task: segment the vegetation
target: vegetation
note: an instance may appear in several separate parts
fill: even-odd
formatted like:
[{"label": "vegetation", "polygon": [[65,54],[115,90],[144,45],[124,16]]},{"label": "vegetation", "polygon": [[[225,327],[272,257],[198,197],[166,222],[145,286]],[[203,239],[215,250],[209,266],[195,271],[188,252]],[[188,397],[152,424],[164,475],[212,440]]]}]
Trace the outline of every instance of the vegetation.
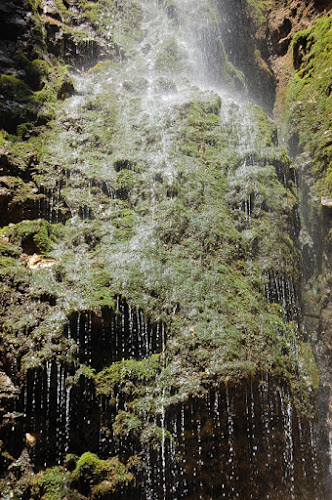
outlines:
[{"label": "vegetation", "polygon": [[148,383],[153,381],[161,370],[160,363],[160,357],[157,353],[142,361],[128,360],[119,361],[106,368],[97,374],[96,379],[96,386],[99,393],[109,396],[114,395],[120,388],[128,397],[131,392],[138,394]]},{"label": "vegetation", "polygon": [[296,133],[298,137],[298,146],[312,153],[315,163],[315,173],[321,177],[319,188],[321,194],[329,195],[332,191],[332,167],[331,124],[332,106],[331,95],[331,65],[330,56],[332,48],[332,17],[321,17],[307,30],[298,32],[293,38],[293,55],[295,70],[287,89],[285,108],[285,115],[288,126],[290,140],[296,145]]},{"label": "vegetation", "polygon": [[34,482],[32,492],[32,498],[44,498],[44,500],[58,500],[62,499],[65,495],[67,490],[67,483],[65,475],[61,467],[53,467],[48,469],[38,477],[38,475]]},{"label": "vegetation", "polygon": [[9,239],[9,242],[29,254],[36,253],[40,253],[46,256],[52,249],[59,233],[58,227],[49,223],[44,220],[39,221],[25,221],[17,224],[2,228],[1,231],[1,235]]},{"label": "vegetation", "polygon": [[79,457],[68,457],[67,464],[69,460],[74,460],[75,466],[74,470],[70,471],[62,466],[51,467],[39,473],[26,477],[17,484],[16,494],[22,495],[25,499],[27,494],[31,500],[37,500],[42,498],[45,500],[60,500],[70,494],[70,498],[83,500],[92,499],[106,499],[113,495],[119,491],[124,491],[134,480],[134,474],[129,470],[134,470],[139,466],[140,462],[139,458],[134,456],[129,459],[127,465],[122,464],[116,457],[105,460],[101,460],[97,455],[90,452],[87,452]]},{"label": "vegetation", "polygon": [[[290,389],[299,414],[313,416],[313,397],[319,386],[318,372],[306,338],[299,325],[300,255],[298,245],[296,170],[283,149],[278,148],[276,126],[259,107],[222,100],[216,92],[200,90],[182,76],[183,68],[190,74],[187,55],[173,35],[155,45],[144,44],[144,57],[138,59],[136,43],[141,40],[141,8],[134,2],[103,0],[99,2],[75,1],[76,10],[61,0],[55,0],[63,36],[77,49],[107,41],[107,60],[93,67],[84,77],[89,85],[78,99],[66,102],[76,91],[66,63],[54,57],[17,54],[18,63],[27,76],[26,82],[10,75],[1,75],[0,92],[20,105],[13,124],[0,134],[0,147],[8,161],[6,175],[1,181],[7,214],[12,202],[23,208],[17,219],[0,230],[0,261],[1,335],[4,353],[19,353],[15,362],[18,385],[31,370],[42,370],[51,359],[66,370],[66,386],[77,392],[84,382],[107,405],[105,431],[121,444],[131,440],[135,452],[149,446],[154,452],[173,443],[171,433],[161,422],[184,403],[200,400],[205,392],[219,387],[241,388],[253,380],[258,382],[267,374]],[[115,297],[125,297],[127,308],[138,308],[150,321],[167,325],[167,342],[160,354],[155,353],[142,360],[123,359],[97,369],[77,363],[78,343],[70,337],[68,323],[75,314],[94,314],[99,336],[103,335],[104,308],[115,308]],[[329,42],[330,22],[324,18],[294,39],[294,53],[304,46],[307,54],[300,60],[287,94],[288,103],[294,106],[288,116],[289,125],[297,125],[301,142],[316,154],[318,171],[322,172],[323,159],[316,150],[318,137],[326,137],[327,118],[331,111],[326,98],[329,88],[325,49]],[[30,499],[105,498],[128,491],[135,482],[134,469],[142,465],[138,457],[114,457],[104,460],[89,450],[79,457],[68,456],[63,466],[49,468],[26,480],[25,491]],[[220,71],[228,84],[242,87],[242,76],[230,65],[220,44]],[[218,18],[210,2],[203,31],[199,32],[199,43],[205,43],[217,32]],[[25,269],[23,261],[35,253],[54,258],[50,269]],[[259,23],[269,2],[247,0]],[[178,14],[172,1],[163,1],[171,26],[175,27]],[[156,82],[144,77],[149,70],[149,50],[155,53]],[[77,320],[77,328],[88,338],[91,324]],[[325,68],[319,81],[314,58]],[[309,135],[309,109],[315,124],[314,133]],[[324,189],[329,189],[329,169],[324,174]],[[309,94],[315,95],[317,112],[309,101]],[[37,19],[40,3],[31,0]],[[94,27],[93,37],[81,26]],[[323,148],[327,156],[330,148],[328,141]]]},{"label": "vegetation", "polygon": [[252,12],[257,23],[260,24],[266,22],[266,18],[264,14],[266,10],[271,4],[271,0],[246,0],[247,4]]}]

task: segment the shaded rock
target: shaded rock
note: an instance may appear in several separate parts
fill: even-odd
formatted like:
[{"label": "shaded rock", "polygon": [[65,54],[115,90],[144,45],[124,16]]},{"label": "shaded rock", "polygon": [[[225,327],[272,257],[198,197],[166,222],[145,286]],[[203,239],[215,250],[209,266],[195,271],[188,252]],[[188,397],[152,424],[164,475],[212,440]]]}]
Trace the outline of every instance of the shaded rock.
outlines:
[{"label": "shaded rock", "polygon": [[40,201],[46,197],[43,194],[39,193],[36,185],[32,182],[25,183],[24,181],[18,178],[10,176],[4,176],[0,178],[0,206],[1,210],[0,215],[0,225],[5,226],[11,222],[15,223],[26,219],[30,220],[39,218],[39,213]]},{"label": "shaded rock", "polygon": [[14,472],[20,476],[24,474],[32,474],[33,470],[32,464],[31,463],[31,459],[28,450],[24,448],[19,458],[13,463],[9,466],[9,470]]},{"label": "shaded rock", "polygon": [[2,371],[0,371],[0,398],[11,398],[15,396],[15,395],[19,393],[19,391],[15,386],[10,378]]}]

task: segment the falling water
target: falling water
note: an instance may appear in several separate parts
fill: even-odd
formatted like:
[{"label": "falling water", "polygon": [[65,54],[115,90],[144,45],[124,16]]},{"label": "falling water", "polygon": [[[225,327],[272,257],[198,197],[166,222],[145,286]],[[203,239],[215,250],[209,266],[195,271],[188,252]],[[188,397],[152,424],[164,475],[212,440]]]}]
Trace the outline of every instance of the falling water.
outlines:
[{"label": "falling water", "polygon": [[[205,397],[196,396],[167,407],[168,392],[164,382],[159,384],[156,399],[160,402],[159,415],[140,414],[144,422],[162,430],[160,446],[157,450],[148,444],[113,435],[113,424],[120,411],[127,411],[129,406],[118,387],[112,397],[96,394],[95,387],[86,372],[75,372],[83,367],[97,370],[125,360],[142,360],[160,352],[163,372],[167,369],[167,344],[168,330],[163,322],[153,320],[140,308],[117,294],[114,308],[104,307],[96,314],[87,308],[71,314],[64,328],[68,341],[75,347],[77,356],[68,367],[62,360],[49,361],[24,382],[22,408],[31,424],[37,425],[38,415],[45,467],[54,463],[61,464],[66,452],[82,453],[88,449],[98,453],[102,458],[137,453],[143,457],[145,468],[138,485],[146,500],[199,499],[222,498],[265,498],[264,486],[277,476],[291,500],[297,500],[296,480],[303,480],[307,487],[318,484],[318,466],[313,429],[304,425],[292,405],[287,387],[281,379],[270,380],[268,373],[260,373],[258,381],[239,382],[238,387],[222,383],[217,387],[207,386]],[[258,177],[260,166],[252,152],[258,142],[247,112],[231,95],[223,78],[220,60],[211,61],[209,18],[200,16],[209,10],[209,0],[174,0],[178,21],[167,17],[161,2],[153,0],[138,0],[144,14],[142,23],[144,35],[131,60],[120,66],[118,74],[105,74],[106,80],[93,85],[93,75],[76,75],[75,81],[81,95],[68,99],[63,119],[74,124],[84,117],[86,99],[99,99],[109,82],[116,88],[119,97],[121,142],[113,145],[112,168],[103,159],[98,176],[109,198],[127,198],[126,189],[115,190],[114,175],[124,169],[134,172],[136,167],[130,163],[131,152],[136,150],[145,160],[145,170],[140,174],[151,180],[158,174],[172,185],[176,173],[172,121],[178,118],[179,108],[197,97],[216,96],[222,99],[221,118],[230,128],[235,150],[243,160],[233,177],[232,183],[243,182],[244,188],[235,205],[245,219],[244,229],[250,229],[258,206],[256,194],[252,187]],[[80,141],[71,129],[62,131],[54,154],[60,156],[69,139],[77,138],[66,162],[76,166],[68,173],[68,186],[79,184],[86,194],[84,202],[68,199],[66,203],[80,229],[100,210],[107,221],[106,216],[99,207],[91,207],[94,170],[84,158],[86,152],[84,144],[86,131],[82,131]],[[283,305],[286,320],[298,325],[301,317],[298,295],[293,278],[282,272],[266,269],[265,295],[268,303]],[[127,263],[139,258],[138,250],[150,249],[155,222],[152,208],[149,223],[141,225],[127,245],[128,253],[124,255],[111,250],[105,257],[106,262],[121,272]],[[58,223],[62,201],[61,185],[57,183],[49,197],[47,220]],[[178,68],[162,67],[161,55],[165,49],[176,51]],[[137,77],[145,79],[133,105],[126,91]],[[149,144],[149,136],[139,132],[143,128],[158,133],[157,147]],[[153,203],[157,196],[156,185],[150,181],[148,195]],[[84,249],[77,257],[77,266],[86,270]],[[277,173],[286,188],[289,182],[284,170]],[[294,465],[298,457],[301,461],[301,479]],[[236,107],[238,118],[234,125],[232,112]],[[312,457],[312,468],[307,463],[307,457]],[[166,78],[167,90],[160,89]],[[197,33],[197,23],[202,23],[202,29]],[[196,168],[189,162],[193,175]],[[37,375],[42,380],[38,386]],[[211,62],[216,63],[212,71]]]},{"label": "falling water", "polygon": [[284,418],[284,422],[285,442],[286,444],[284,452],[284,466],[285,470],[284,477],[285,482],[289,484],[289,487],[291,500],[295,500],[295,495],[294,484],[295,480],[294,473],[294,450],[293,435],[292,424],[293,426],[292,417],[292,411],[293,411],[291,403],[287,400],[290,396],[282,391],[280,395],[281,405],[282,414]]}]

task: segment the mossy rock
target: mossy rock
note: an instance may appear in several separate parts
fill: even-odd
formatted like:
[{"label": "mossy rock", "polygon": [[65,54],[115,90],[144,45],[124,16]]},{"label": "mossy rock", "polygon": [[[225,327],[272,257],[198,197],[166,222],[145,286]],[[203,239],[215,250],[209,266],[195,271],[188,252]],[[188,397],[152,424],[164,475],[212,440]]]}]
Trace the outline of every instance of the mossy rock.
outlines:
[{"label": "mossy rock", "polygon": [[13,76],[7,75],[1,75],[0,80],[0,92],[7,98],[16,99],[22,102],[27,102],[31,99],[32,95],[32,91],[26,83],[19,79]]},{"label": "mossy rock", "polygon": [[120,436],[137,435],[140,431],[142,427],[142,421],[137,417],[134,414],[121,410],[117,415],[114,422],[113,426],[112,426],[114,434]]},{"label": "mossy rock", "polygon": [[[292,45],[295,71],[287,87],[285,106],[285,116],[288,127],[288,135],[291,145],[308,151],[312,154],[316,173],[324,178],[318,183],[321,194],[329,195],[332,191],[332,154],[331,139],[329,133],[331,127],[332,105],[331,94],[332,90],[331,67],[332,35],[332,18],[322,16],[308,29],[297,33],[294,37]],[[297,141],[296,133],[300,139]]]},{"label": "mossy rock", "polygon": [[160,359],[160,354],[153,354],[152,356],[142,361],[130,360],[125,360],[117,362],[99,372],[95,378],[97,391],[99,394],[110,395],[115,391],[117,387],[121,386],[124,392],[133,390],[135,392],[144,391],[144,386],[147,382],[155,380],[161,370]]},{"label": "mossy rock", "polygon": [[65,474],[64,470],[60,467],[52,467],[45,470],[39,477],[37,476],[33,482],[34,484],[34,489],[39,489],[39,496],[38,497],[33,494],[32,498],[41,498],[41,497],[45,500],[61,500],[65,496],[68,489],[68,485]]},{"label": "mossy rock", "polygon": [[6,227],[1,230],[2,235],[6,236],[12,244],[21,247],[24,252],[29,254],[36,253],[40,253],[44,255],[48,254],[52,249],[59,234],[58,228],[44,220],[39,221],[26,221]]},{"label": "mossy rock", "polygon": [[127,470],[126,466],[117,458],[111,458],[107,460],[101,460],[97,455],[90,452],[86,452],[77,460],[76,467],[72,473],[71,478],[81,493],[90,495],[94,498],[103,498],[111,493],[115,493],[118,486],[122,485],[127,486],[134,480],[133,474]]}]

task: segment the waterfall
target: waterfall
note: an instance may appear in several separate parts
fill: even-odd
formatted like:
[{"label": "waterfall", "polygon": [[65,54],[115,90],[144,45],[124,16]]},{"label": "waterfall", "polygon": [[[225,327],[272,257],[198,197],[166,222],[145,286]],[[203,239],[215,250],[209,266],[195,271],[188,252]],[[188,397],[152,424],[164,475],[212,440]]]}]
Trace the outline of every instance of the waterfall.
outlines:
[{"label": "waterfall", "polygon": [[[200,499],[250,499],[321,500],[321,468],[311,394],[313,383],[305,368],[310,361],[302,325],[298,210],[295,171],[276,142],[272,121],[256,105],[248,103],[243,77],[229,62],[222,43],[220,2],[213,0],[138,0],[136,6],[141,17],[140,35],[128,41],[128,52],[119,50],[117,61],[107,59],[88,71],[76,71],[72,76],[78,94],[68,98],[45,134],[44,170],[55,179],[45,202],[39,205],[39,215],[53,224],[63,223],[63,240],[55,242],[54,256],[61,265],[50,277],[64,318],[61,334],[47,331],[51,348],[42,350],[37,366],[28,365],[16,409],[24,415],[22,430],[36,437],[36,446],[32,453],[36,472],[55,465],[63,468],[69,455],[91,452],[107,463],[100,484],[110,483],[117,474],[122,480],[112,485],[112,494],[147,500]],[[93,474],[80,485],[78,465],[74,471],[65,470],[67,483],[89,495],[96,494]],[[127,25],[119,26],[119,39],[130,38]],[[124,17],[132,2],[119,2]]]}]

